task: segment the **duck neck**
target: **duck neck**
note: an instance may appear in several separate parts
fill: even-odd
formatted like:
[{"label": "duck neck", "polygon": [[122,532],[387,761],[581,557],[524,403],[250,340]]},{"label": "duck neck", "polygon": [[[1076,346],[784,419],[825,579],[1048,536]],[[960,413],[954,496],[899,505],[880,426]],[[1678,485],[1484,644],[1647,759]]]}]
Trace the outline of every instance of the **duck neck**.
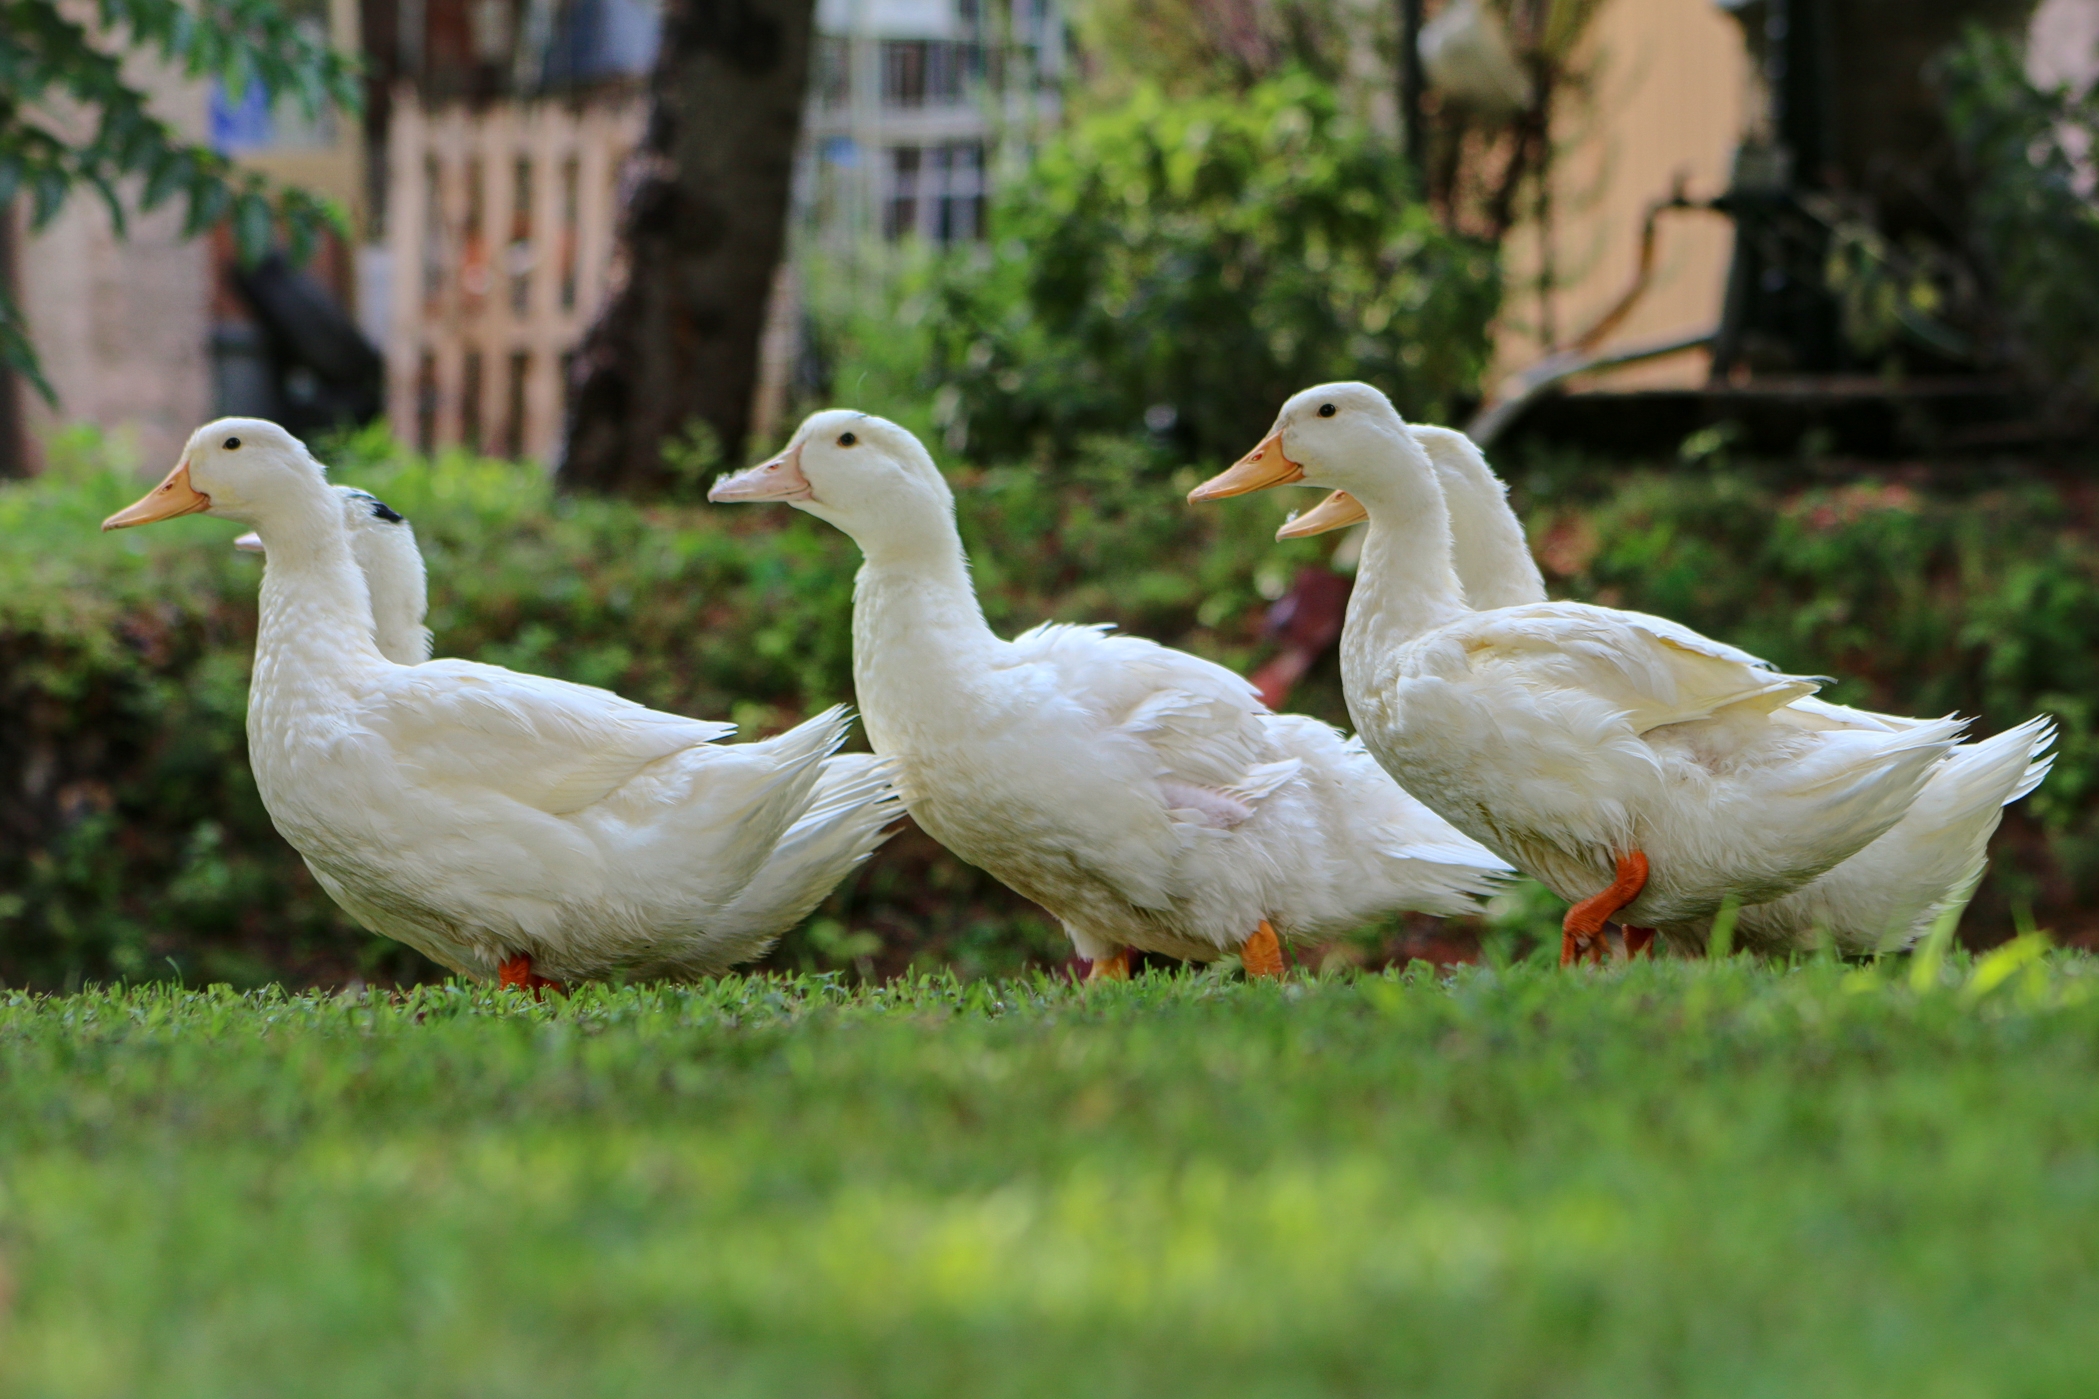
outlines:
[{"label": "duck neck", "polygon": [[336,691],[349,674],[384,662],[373,639],[371,602],[364,575],[357,566],[336,499],[320,485],[313,501],[279,511],[256,523],[266,551],[253,686],[257,697]]},{"label": "duck neck", "polygon": [[1370,518],[1345,624],[1344,647],[1351,650],[1366,646],[1382,651],[1445,625],[1469,611],[1454,565],[1449,509],[1431,467],[1409,441],[1391,469],[1363,488],[1349,487]]},{"label": "duck neck", "polygon": [[940,511],[909,536],[861,541],[865,560],[856,581],[853,621],[854,673],[862,715],[878,751],[903,741],[903,729],[922,723],[940,724],[940,710],[962,697],[968,677],[979,672],[986,656],[1000,643],[986,622],[972,583],[968,562],[951,514]]}]

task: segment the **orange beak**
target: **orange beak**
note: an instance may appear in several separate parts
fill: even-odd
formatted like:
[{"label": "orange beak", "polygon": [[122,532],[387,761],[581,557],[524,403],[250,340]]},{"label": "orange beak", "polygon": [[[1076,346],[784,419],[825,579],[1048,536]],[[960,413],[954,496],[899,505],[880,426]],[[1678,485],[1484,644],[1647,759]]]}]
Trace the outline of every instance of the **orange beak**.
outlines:
[{"label": "orange beak", "polygon": [[105,531],[151,523],[207,510],[212,506],[210,498],[194,489],[190,482],[188,458],[186,454],[162,482],[138,501],[106,519],[100,528]]},{"label": "orange beak", "polygon": [[801,444],[797,443],[786,451],[772,459],[717,480],[708,492],[708,500],[716,502],[807,501],[813,499],[813,491],[801,467]]},{"label": "orange beak", "polygon": [[1303,480],[1303,470],[1284,453],[1281,429],[1267,435],[1254,449],[1225,471],[1191,491],[1189,497],[1190,502],[1203,502],[1223,499]]},{"label": "orange beak", "polygon": [[1310,510],[1290,518],[1277,532],[1277,539],[1309,537],[1348,526],[1368,518],[1368,513],[1359,502],[1345,491],[1336,490]]}]

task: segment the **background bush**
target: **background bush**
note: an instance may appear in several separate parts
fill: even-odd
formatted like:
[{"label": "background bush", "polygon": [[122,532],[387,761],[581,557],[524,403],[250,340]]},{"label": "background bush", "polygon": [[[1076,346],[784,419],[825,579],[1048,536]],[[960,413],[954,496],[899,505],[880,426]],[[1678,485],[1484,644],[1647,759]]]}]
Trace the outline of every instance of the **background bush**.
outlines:
[{"label": "background bush", "polygon": [[992,211],[989,247],[956,255],[907,278],[901,309],[860,320],[819,317],[830,374],[821,397],[860,404],[870,358],[895,382],[908,382],[951,448],[989,462],[1065,455],[1090,435],[1152,433],[1183,453],[1236,455],[1257,439],[1289,392],[1335,378],[1378,381],[1409,414],[1440,421],[1471,395],[1486,364],[1500,286],[1492,249],[1446,232],[1415,196],[1411,175],[1391,142],[1342,114],[1332,89],[1301,73],[1260,84],[1244,95],[1171,99],[1148,87],[1115,109],[1080,121],[1044,149],[1025,177],[1004,186]]},{"label": "background bush", "polygon": [[1994,359],[2018,371],[2041,393],[2060,424],[2092,428],[2099,403],[2099,205],[2093,201],[2089,160],[2099,134],[2099,93],[2038,88],[2026,74],[2024,50],[2011,37],[1978,28],[1938,63],[1936,75],[1969,182],[1969,255],[1988,281],[1986,302],[1993,311]]}]

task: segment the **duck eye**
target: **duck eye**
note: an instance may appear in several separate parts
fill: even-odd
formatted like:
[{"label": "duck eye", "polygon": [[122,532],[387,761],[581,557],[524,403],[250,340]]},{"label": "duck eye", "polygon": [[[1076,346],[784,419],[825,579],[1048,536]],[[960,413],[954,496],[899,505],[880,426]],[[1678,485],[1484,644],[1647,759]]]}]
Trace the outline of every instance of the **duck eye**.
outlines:
[{"label": "duck eye", "polygon": [[857,443],[857,438],[855,434],[851,432],[846,432],[837,439],[839,447],[851,447]]},{"label": "duck eye", "polygon": [[241,444],[240,440],[237,436],[227,437],[222,446],[227,450],[234,450],[239,448]]},{"label": "duck eye", "polygon": [[1317,411],[1319,416],[1327,418],[1333,417],[1337,411],[1335,405],[1331,403],[1327,403],[1321,405]]}]

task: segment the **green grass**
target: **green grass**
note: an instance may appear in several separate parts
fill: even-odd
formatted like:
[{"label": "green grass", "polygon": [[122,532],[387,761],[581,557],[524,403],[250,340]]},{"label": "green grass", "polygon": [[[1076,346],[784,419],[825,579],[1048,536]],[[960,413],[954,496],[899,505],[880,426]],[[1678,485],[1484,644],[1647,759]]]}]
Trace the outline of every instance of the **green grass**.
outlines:
[{"label": "green grass", "polygon": [[0,1391],[10,1395],[1313,1395],[2074,1395],[2099,1386],[2099,965],[2026,942],[1991,957],[1869,967],[1667,963],[1599,974],[1530,967],[1246,986],[1213,974],[1083,992],[1051,981],[919,981],[856,991],[818,980],[734,979],[690,989],[592,989],[549,1004],[455,986],[337,997],[150,989],[0,1001],[0,1257],[6,1267]]}]

